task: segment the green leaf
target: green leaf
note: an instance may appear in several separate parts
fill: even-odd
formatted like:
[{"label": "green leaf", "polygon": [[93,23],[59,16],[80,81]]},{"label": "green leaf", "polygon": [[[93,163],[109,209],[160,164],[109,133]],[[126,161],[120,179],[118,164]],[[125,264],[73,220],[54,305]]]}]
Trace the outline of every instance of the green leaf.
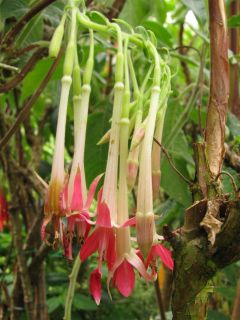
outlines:
[{"label": "green leaf", "polygon": [[205,1],[203,0],[182,0],[182,1],[186,7],[193,11],[193,12],[198,19],[199,21],[203,22],[207,20],[206,12],[206,8]]},{"label": "green leaf", "polygon": [[227,118],[227,125],[233,137],[240,136],[240,123],[237,117],[231,113],[229,111]]},{"label": "green leaf", "polygon": [[[39,85],[42,80],[47,73],[53,61],[51,58],[44,58],[46,59],[41,59],[36,65],[32,71],[28,73],[28,74],[22,82],[22,91],[21,100],[23,101],[33,93]],[[59,64],[52,77],[51,80],[57,80],[61,78],[62,74],[63,57]]]},{"label": "green leaf", "polygon": [[240,15],[235,15],[231,16],[228,20],[228,27],[231,28],[235,28],[240,26]]},{"label": "green leaf", "polygon": [[190,164],[194,165],[193,156],[192,158],[191,150],[189,146],[185,135],[184,134],[183,130],[180,130],[180,131],[177,137],[173,142],[170,148],[169,147],[169,151],[171,155],[174,159],[178,158],[179,159],[183,159]]},{"label": "green leaf", "polygon": [[53,297],[52,297],[47,300],[48,308],[48,312],[51,313],[57,309],[57,308],[61,306],[61,298],[60,298],[57,296]]},{"label": "green leaf", "polygon": [[90,11],[88,14],[91,20],[99,24],[106,25],[110,24],[109,23],[108,19],[101,13],[97,11]]},{"label": "green leaf", "polygon": [[[166,157],[164,157],[162,162],[161,169],[162,174],[161,179],[161,186],[166,192],[170,197],[174,199],[185,207],[185,208],[189,206],[191,202],[191,195],[189,191],[188,186],[184,180],[178,175],[170,165]],[[174,159],[174,163],[177,169],[186,177],[188,177],[188,173],[186,168],[186,164],[184,160],[182,159]]]},{"label": "green leaf", "polygon": [[151,9],[151,1],[141,0],[130,0],[132,1],[127,1],[120,15],[120,18],[127,21],[129,23],[134,27],[135,27],[142,24],[143,19],[146,19]]},{"label": "green leaf", "polygon": [[216,292],[220,293],[226,300],[230,301],[230,302],[234,300],[236,293],[236,288],[230,287],[229,287],[225,285],[226,286],[216,287],[215,288]]},{"label": "green leaf", "polygon": [[135,29],[137,33],[141,34],[143,38],[145,41],[149,40],[149,35],[146,29],[142,26],[137,26]]},{"label": "green leaf", "polygon": [[87,130],[86,139],[85,165],[86,176],[87,180],[87,185],[89,185],[96,176],[104,172],[105,172],[106,163],[107,159],[108,148],[108,144],[97,146],[97,143],[104,134],[106,133],[110,126],[109,121],[110,115],[109,108],[106,108],[105,113],[101,112],[91,114],[88,118]]},{"label": "green leaf", "polygon": [[28,7],[25,0],[17,0],[19,1],[13,0],[3,0],[0,4],[0,19],[3,20],[4,20],[10,17],[16,17],[17,19],[21,16],[27,11]]},{"label": "green leaf", "polygon": [[123,25],[131,34],[133,31],[133,29],[131,25],[129,24],[124,20],[116,18],[117,19],[113,19],[114,21],[121,25]]},{"label": "green leaf", "polygon": [[159,41],[164,45],[170,46],[171,48],[172,44],[172,37],[171,33],[158,22],[156,21],[148,20],[143,22],[143,26],[147,29],[151,30],[155,35],[158,40]]},{"label": "green leaf", "polygon": [[20,34],[16,41],[16,46],[23,47],[24,47],[34,42],[42,40],[43,36],[43,18],[41,14],[40,14],[29,21],[23,30]]},{"label": "green leaf", "polygon": [[92,300],[90,296],[85,296],[82,294],[76,293],[74,296],[73,302],[73,306],[78,310],[82,310],[89,311],[97,310],[98,307],[97,306],[93,300]]},{"label": "green leaf", "polygon": [[208,311],[207,320],[229,320],[229,318],[222,313],[215,310],[210,310]]}]

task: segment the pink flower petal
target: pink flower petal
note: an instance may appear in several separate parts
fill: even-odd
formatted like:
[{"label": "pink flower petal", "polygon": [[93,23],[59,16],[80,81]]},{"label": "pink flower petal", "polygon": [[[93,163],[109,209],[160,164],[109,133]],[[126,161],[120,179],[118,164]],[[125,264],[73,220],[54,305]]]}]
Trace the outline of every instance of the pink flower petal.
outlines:
[{"label": "pink flower petal", "polygon": [[107,283],[107,288],[110,299],[112,299],[111,293],[110,290],[110,284],[112,277],[113,279],[113,286],[115,286],[115,272],[116,270],[120,265],[123,261],[124,258],[119,258],[121,259],[116,260],[112,268],[108,270]]},{"label": "pink flower petal", "polygon": [[134,287],[135,279],[135,274],[132,266],[128,261],[124,260],[120,265],[115,272],[114,277],[114,282],[116,286],[120,292],[124,297],[128,297],[131,294]]},{"label": "pink flower petal", "polygon": [[90,291],[97,305],[99,305],[101,298],[101,276],[102,276],[101,272],[99,268],[97,268],[91,273],[90,280]]},{"label": "pink flower petal", "polygon": [[74,213],[68,216],[68,219],[71,218],[77,222],[81,222],[79,221],[85,222],[90,225],[95,225],[95,222],[90,220],[89,217],[88,213],[84,211],[80,212],[82,213]]},{"label": "pink flower petal", "polygon": [[166,266],[167,267],[171,270],[173,270],[174,266],[174,261],[173,261],[171,252],[161,244],[158,244],[152,247],[155,247],[155,251],[158,256],[159,256],[162,261]]},{"label": "pink flower petal", "polygon": [[100,228],[96,228],[91,235],[87,238],[80,251],[80,257],[82,261],[84,261],[93,253],[98,250],[101,238],[101,232]]},{"label": "pink flower petal", "polygon": [[87,200],[85,206],[86,209],[90,209],[88,208],[90,207],[93,200],[96,189],[97,186],[102,176],[102,175],[103,174],[99,175],[94,179],[89,188],[89,190]]},{"label": "pink flower petal", "polygon": [[147,269],[153,259],[155,258],[154,255],[156,255],[155,245],[153,245],[150,250],[146,261],[146,267]]},{"label": "pink flower petal", "polygon": [[135,226],[136,224],[136,217],[131,217],[133,218],[128,219],[126,222],[119,226],[121,228],[122,227]]},{"label": "pink flower petal", "polygon": [[143,262],[139,256],[133,252],[131,252],[127,257],[128,262],[135,268],[146,281],[151,281],[152,279],[152,278],[147,272],[145,266]]},{"label": "pink flower petal", "polygon": [[108,229],[106,230],[107,234],[106,254],[106,259],[107,265],[109,270],[111,270],[115,262],[116,258],[116,248],[115,244],[116,242],[115,235],[113,227],[112,229]]},{"label": "pink flower petal", "polygon": [[106,203],[105,202],[101,202],[98,206],[98,214],[96,224],[99,226],[106,228],[110,228],[112,227],[111,222],[110,211]]},{"label": "pink flower petal", "polygon": [[74,186],[72,199],[71,204],[71,211],[83,210],[83,202],[82,189],[82,185],[80,169],[78,168],[74,181]]}]

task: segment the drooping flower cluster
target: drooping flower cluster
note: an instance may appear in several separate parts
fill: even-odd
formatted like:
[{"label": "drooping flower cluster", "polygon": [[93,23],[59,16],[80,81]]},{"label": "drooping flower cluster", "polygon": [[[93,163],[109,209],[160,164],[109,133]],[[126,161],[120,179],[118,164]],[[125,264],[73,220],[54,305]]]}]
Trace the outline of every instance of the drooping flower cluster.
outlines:
[{"label": "drooping flower cluster", "polygon": [[[94,253],[98,252],[98,264],[96,269],[92,271],[90,278],[90,290],[97,304],[101,301],[102,266],[105,261],[108,271],[107,286],[110,294],[110,283],[117,288],[123,296],[129,296],[134,288],[135,272],[148,282],[156,279],[157,257],[170,269],[174,269],[171,253],[161,242],[164,238],[157,234],[153,209],[153,199],[157,196],[160,184],[160,149],[153,143],[154,137],[161,142],[164,119],[170,87],[170,69],[160,57],[154,44],[153,36],[145,38],[141,35],[123,33],[117,23],[110,23],[104,16],[105,25],[94,22],[77,8],[77,1],[72,2],[70,20],[70,29],[65,56],[54,153],[51,176],[47,191],[45,206],[45,217],[42,227],[42,238],[48,240],[48,224],[53,226],[53,246],[61,244],[68,259],[73,259],[72,247],[74,236],[79,240],[80,258],[83,262]],[[109,141],[108,155],[103,185],[98,194],[96,208],[93,212],[90,209],[101,175],[95,178],[87,192],[84,164],[86,129],[91,88],[91,81],[94,64],[94,38],[93,31],[102,32],[116,38],[115,81],[113,92],[113,103],[111,128],[99,143]],[[73,82],[74,130],[74,152],[70,174],[65,174],[64,166],[65,128],[70,89]],[[130,42],[144,48],[152,62],[140,88],[135,73]],[[89,54],[82,78],[78,61],[77,42],[78,24],[89,29]],[[66,18],[65,14],[52,39],[50,47],[50,56],[56,56],[60,50]],[[129,191],[133,188],[137,189],[137,211],[135,217],[129,217]],[[137,244],[132,240],[131,235],[136,232]]]}]

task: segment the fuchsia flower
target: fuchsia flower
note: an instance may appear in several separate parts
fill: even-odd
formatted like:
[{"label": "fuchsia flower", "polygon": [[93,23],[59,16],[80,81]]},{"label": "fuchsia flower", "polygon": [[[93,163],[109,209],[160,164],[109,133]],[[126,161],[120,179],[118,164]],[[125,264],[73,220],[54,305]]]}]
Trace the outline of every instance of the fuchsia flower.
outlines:
[{"label": "fuchsia flower", "polygon": [[90,277],[90,291],[96,303],[99,304],[101,299],[101,275],[102,277],[101,269],[103,260],[105,260],[107,264],[109,271],[113,266],[116,258],[115,245],[115,234],[114,230],[110,216],[110,212],[108,207],[106,203],[102,201],[102,189],[99,193],[98,198],[97,214],[96,227],[92,234],[87,238],[80,251],[80,257],[83,262],[91,255],[98,250],[99,257],[98,262],[98,268],[93,271]]},{"label": "fuchsia flower", "polygon": [[89,210],[92,203],[97,186],[102,176],[101,174],[95,178],[90,186],[86,201],[84,204],[83,195],[82,181],[81,176],[80,169],[78,168],[74,181],[73,192],[71,202],[69,206],[68,203],[69,199],[68,194],[68,185],[65,186],[62,199],[62,210],[66,213],[67,221],[67,225],[65,233],[67,233],[63,242],[65,251],[65,256],[72,260],[72,237],[73,239],[75,228],[77,232],[77,238],[81,241],[86,239],[90,230],[92,224],[95,224],[90,219],[91,214],[90,214]]},{"label": "fuchsia flower", "polygon": [[1,189],[0,190],[0,231],[4,230],[3,229],[3,227],[4,223],[8,221],[9,217],[8,209],[8,205],[3,193]]},{"label": "fuchsia flower", "polygon": [[97,214],[96,227],[92,234],[87,238],[80,251],[80,257],[83,262],[91,255],[98,250],[99,256],[99,260],[98,264],[100,270],[101,268],[103,260],[106,260],[109,269],[111,269],[115,261],[115,236],[113,226],[111,221],[109,208],[105,202],[101,202],[102,190],[99,193],[98,199]]},{"label": "fuchsia flower", "polygon": [[113,267],[109,272],[108,277],[108,288],[112,278],[112,283],[113,287],[117,287],[119,291],[124,297],[128,297],[132,292],[134,287],[135,281],[135,273],[134,268],[147,282],[153,279],[147,272],[143,261],[139,255],[134,251],[136,250],[131,248],[130,239],[130,233],[129,226],[125,228],[120,228],[116,230],[117,248],[117,258]]}]

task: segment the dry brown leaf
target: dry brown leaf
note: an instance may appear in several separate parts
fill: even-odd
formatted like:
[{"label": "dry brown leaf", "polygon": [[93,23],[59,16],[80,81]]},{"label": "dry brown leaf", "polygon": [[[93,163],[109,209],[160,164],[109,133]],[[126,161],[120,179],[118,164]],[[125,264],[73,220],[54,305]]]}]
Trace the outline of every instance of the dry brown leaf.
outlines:
[{"label": "dry brown leaf", "polygon": [[210,241],[211,245],[214,245],[216,237],[216,235],[220,232],[221,228],[222,222],[217,219],[217,218],[219,214],[220,201],[218,200],[209,200],[207,206],[207,211],[205,216],[201,222],[200,225],[203,226],[206,231],[208,235],[208,240]]}]

